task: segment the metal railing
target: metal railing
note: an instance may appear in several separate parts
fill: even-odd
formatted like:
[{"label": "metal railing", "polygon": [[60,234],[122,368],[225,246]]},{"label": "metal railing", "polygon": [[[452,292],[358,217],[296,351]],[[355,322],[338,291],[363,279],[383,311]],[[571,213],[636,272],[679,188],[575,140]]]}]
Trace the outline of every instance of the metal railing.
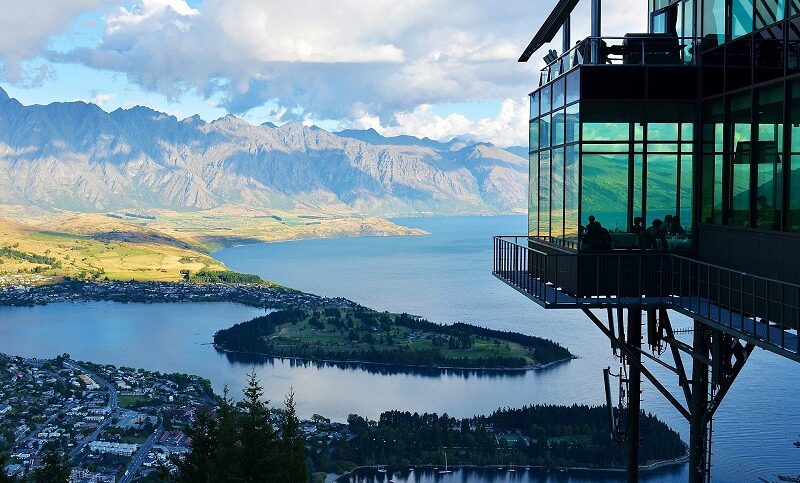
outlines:
[{"label": "metal railing", "polygon": [[624,37],[588,37],[578,42],[569,50],[560,55],[541,70],[540,79],[540,86],[545,84],[581,65],[670,65],[692,65],[701,39],[694,37],[660,36],[626,36]]},{"label": "metal railing", "polygon": [[547,308],[655,307],[672,308],[689,316],[701,318],[730,331],[745,335],[794,354],[799,354],[797,331],[800,326],[800,285],[789,283],[738,271],[666,252],[628,251],[624,252],[578,253],[560,249],[535,237],[520,236],[494,237],[493,274]]}]

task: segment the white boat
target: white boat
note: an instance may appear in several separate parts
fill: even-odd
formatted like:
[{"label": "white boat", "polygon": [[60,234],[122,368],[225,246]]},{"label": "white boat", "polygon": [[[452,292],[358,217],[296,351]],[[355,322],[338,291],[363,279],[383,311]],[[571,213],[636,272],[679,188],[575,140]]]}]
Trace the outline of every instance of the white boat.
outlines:
[{"label": "white boat", "polygon": [[517,470],[515,469],[513,464],[510,464],[510,466],[508,470],[508,472],[516,472]]},{"label": "white boat", "polygon": [[442,474],[448,474],[452,473],[452,471],[448,469],[448,465],[446,451],[444,455],[445,457],[445,466],[444,470],[441,470],[437,473]]}]

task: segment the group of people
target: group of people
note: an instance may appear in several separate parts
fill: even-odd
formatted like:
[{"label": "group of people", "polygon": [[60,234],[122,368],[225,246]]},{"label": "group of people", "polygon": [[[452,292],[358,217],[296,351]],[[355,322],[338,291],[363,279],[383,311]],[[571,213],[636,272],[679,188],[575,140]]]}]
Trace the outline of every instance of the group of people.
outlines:
[{"label": "group of people", "polygon": [[[679,216],[667,214],[663,219],[654,219],[649,227],[643,227],[643,217],[635,217],[630,232],[637,235],[639,248],[644,250],[649,249],[657,249],[668,250],[668,236],[677,237],[685,236],[686,232],[680,222]],[[597,251],[610,250],[612,246],[612,240],[610,232],[599,223],[594,216],[589,216],[587,225],[581,229],[580,238],[584,249]]]}]

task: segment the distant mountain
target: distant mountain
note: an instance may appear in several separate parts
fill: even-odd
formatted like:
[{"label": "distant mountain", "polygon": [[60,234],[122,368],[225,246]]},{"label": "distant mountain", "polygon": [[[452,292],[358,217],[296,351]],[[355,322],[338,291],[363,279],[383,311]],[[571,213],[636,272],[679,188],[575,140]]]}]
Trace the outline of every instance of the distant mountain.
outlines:
[{"label": "distant mountain", "polygon": [[363,130],[346,130],[335,132],[337,136],[360,140],[369,144],[376,145],[393,145],[416,146],[427,147],[439,151],[452,149],[454,146],[462,148],[465,143],[455,138],[447,142],[436,141],[426,137],[422,138],[408,135],[403,135],[388,137],[381,135],[374,128]]},{"label": "distant mountain", "polygon": [[377,215],[424,214],[479,214],[521,212],[526,208],[527,159],[490,144],[443,143],[406,136],[385,139],[373,131],[334,133],[299,123],[253,125],[231,115],[206,124],[199,116],[181,119],[141,106],[106,113],[96,105],[79,102],[24,106],[0,89],[0,203],[33,205],[81,211],[102,211],[149,208],[183,210],[207,209],[229,204],[289,210],[322,208]]}]

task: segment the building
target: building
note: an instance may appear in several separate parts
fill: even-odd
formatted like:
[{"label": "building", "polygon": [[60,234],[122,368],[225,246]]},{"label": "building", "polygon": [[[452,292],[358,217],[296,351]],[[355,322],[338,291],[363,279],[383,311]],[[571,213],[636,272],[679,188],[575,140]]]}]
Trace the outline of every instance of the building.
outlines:
[{"label": "building", "polygon": [[121,443],[102,441],[93,441],[88,444],[91,451],[104,454],[112,454],[124,456],[132,456],[138,448],[138,445],[134,444]]},{"label": "building", "polygon": [[[624,421],[612,409],[610,419],[615,437],[628,442],[628,461],[638,461],[638,419],[641,376],[648,378],[690,423],[690,472],[692,481],[702,481],[710,472],[710,420],[755,346],[799,362],[797,331],[800,318],[800,0],[648,0],[648,32],[603,38],[600,0],[592,0],[591,35],[572,44],[568,17],[580,0],[559,0],[519,60],[524,62],[562,32],[562,52],[549,50],[535,90],[530,95],[530,184],[528,233],[519,237],[495,237],[494,274],[545,308],[581,309],[612,342],[613,348],[630,372],[624,384],[631,417]],[[684,398],[674,398],[642,363],[651,355],[641,347],[644,334],[650,347],[668,350]],[[668,311],[684,314],[695,320],[692,344],[675,339]],[[638,480],[637,464],[628,465],[630,481]],[[607,402],[612,406],[609,373],[606,373]]]}]

